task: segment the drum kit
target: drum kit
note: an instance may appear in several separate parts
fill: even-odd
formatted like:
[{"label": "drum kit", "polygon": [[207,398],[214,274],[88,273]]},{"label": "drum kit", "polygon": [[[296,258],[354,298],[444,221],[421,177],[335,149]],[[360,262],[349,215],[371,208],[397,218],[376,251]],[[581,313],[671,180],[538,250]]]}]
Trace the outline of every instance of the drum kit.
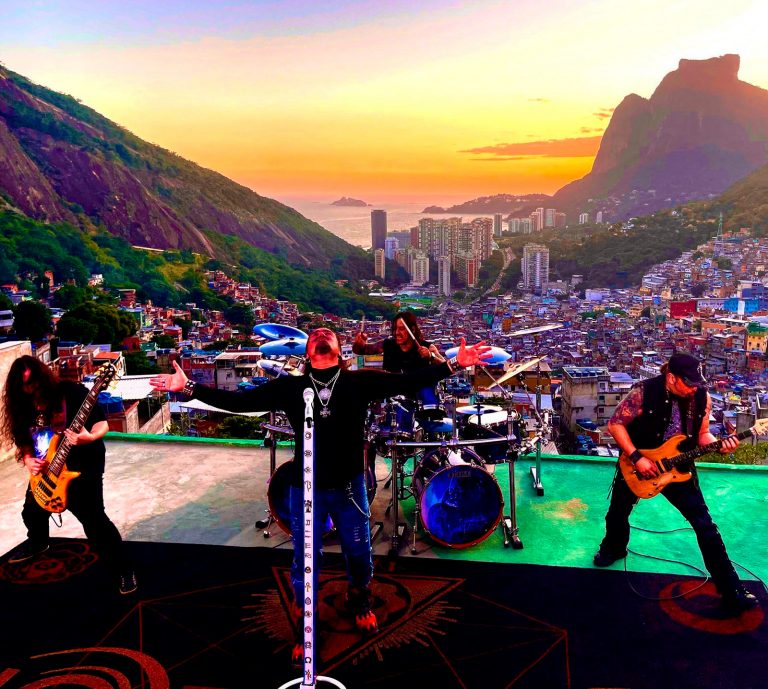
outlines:
[{"label": "drum kit", "polygon": [[[413,403],[405,398],[390,398],[367,432],[376,452],[391,459],[393,469],[391,501],[387,510],[392,520],[391,550],[397,554],[408,525],[399,521],[399,502],[412,497],[415,501],[414,519],[411,528],[411,552],[417,554],[417,536],[421,528],[437,544],[456,549],[468,548],[488,538],[501,523],[503,529],[504,547],[523,548],[516,520],[514,462],[520,455],[531,452],[532,442],[525,432],[525,422],[513,408],[482,404],[458,406],[455,398],[447,395],[438,408],[442,416],[425,416],[419,402]],[[508,464],[510,512],[504,516],[504,499],[496,476],[495,464]]]},{"label": "drum kit", "polygon": [[[512,367],[497,380],[482,366],[494,383],[493,389],[508,398],[506,407],[478,403],[459,406],[456,397],[425,387],[413,398],[398,396],[370,405],[366,425],[366,482],[370,503],[376,495],[375,454],[390,458],[392,471],[385,487],[391,487],[391,499],[385,513],[391,518],[391,554],[397,554],[405,540],[404,535],[408,525],[399,520],[399,502],[413,497],[415,505],[411,535],[411,552],[417,554],[417,535],[421,528],[433,542],[454,549],[468,548],[485,540],[502,524],[504,547],[522,548],[516,517],[515,461],[521,456],[539,452],[546,430],[538,413],[535,433],[528,433],[526,423],[512,406],[511,396],[500,385],[538,364],[545,357],[538,357]],[[256,522],[256,527],[264,530],[264,537],[270,537],[272,523],[290,535],[288,463],[276,467],[276,447],[278,438],[292,439],[294,432],[283,415],[273,412],[264,427],[268,432],[265,444],[270,450],[270,472],[267,519]],[[266,323],[254,326],[254,333],[269,339],[259,349],[267,356],[287,357],[284,361],[262,360],[259,365],[269,376],[300,375],[308,338],[303,331],[284,325]],[[504,499],[494,468],[506,463],[510,503],[508,514],[504,514]],[[484,365],[501,364],[512,357],[504,349],[491,347],[491,357]],[[519,333],[526,334],[560,326],[544,326]],[[372,540],[383,524],[379,522],[372,529]],[[333,525],[329,522],[324,529],[329,533]],[[447,350],[446,358],[456,351]]]}]

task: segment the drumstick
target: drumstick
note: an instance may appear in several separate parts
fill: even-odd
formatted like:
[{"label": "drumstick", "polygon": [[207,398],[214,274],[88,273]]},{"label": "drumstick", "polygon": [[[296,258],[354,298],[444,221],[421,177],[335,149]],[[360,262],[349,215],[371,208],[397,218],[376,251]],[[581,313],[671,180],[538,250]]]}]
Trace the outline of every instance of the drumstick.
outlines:
[{"label": "drumstick", "polygon": [[364,332],[365,324],[365,314],[363,314],[363,315],[360,326],[360,332],[362,333]]},{"label": "drumstick", "polygon": [[416,338],[413,333],[408,326],[404,319],[400,319],[405,329],[408,334],[417,345],[420,346],[419,342]]}]

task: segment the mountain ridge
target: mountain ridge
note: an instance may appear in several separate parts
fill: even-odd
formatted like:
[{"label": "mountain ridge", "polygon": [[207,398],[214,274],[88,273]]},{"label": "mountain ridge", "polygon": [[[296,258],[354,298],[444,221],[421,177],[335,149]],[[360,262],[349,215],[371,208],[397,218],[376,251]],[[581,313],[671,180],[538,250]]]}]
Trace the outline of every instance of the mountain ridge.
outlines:
[{"label": "mountain ridge", "polygon": [[681,59],[677,68],[663,78],[648,100],[634,93],[626,96],[614,111],[589,174],[564,186],[553,195],[554,205],[573,215],[583,211],[602,211],[609,220],[620,220],[692,201],[712,198],[768,161],[768,91],[738,79],[739,55],[730,54],[704,60]]},{"label": "mountain ridge", "polygon": [[234,236],[298,265],[327,270],[339,257],[352,268],[348,277],[367,277],[373,273],[366,254],[285,205],[260,195],[214,171],[206,169],[156,145],[145,142],[72,97],[50,90],[0,65],[0,187],[5,199],[33,218],[50,222],[65,221],[83,225],[102,226],[133,244],[162,249],[191,249],[215,256],[215,249],[205,236],[204,229]]}]

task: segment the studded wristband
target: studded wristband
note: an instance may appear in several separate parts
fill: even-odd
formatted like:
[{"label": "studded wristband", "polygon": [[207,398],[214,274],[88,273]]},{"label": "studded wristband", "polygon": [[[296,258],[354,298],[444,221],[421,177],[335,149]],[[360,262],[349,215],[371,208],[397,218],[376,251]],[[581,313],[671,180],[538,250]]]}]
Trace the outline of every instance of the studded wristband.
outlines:
[{"label": "studded wristband", "polygon": [[638,450],[636,449],[630,454],[628,458],[634,464],[638,461],[643,457],[642,453]]},{"label": "studded wristband", "polygon": [[191,397],[195,396],[194,395],[194,391],[196,384],[193,380],[188,380],[184,386],[181,391],[184,395]]}]

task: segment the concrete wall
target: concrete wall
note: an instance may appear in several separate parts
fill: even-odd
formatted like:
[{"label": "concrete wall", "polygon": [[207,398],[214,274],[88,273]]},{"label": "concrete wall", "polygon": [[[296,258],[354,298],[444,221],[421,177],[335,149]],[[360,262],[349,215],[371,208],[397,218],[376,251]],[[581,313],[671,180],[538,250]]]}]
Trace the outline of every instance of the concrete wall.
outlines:
[{"label": "concrete wall", "polygon": [[170,406],[170,402],[165,402],[159,411],[136,432],[144,434],[163,434],[170,424],[171,420]]}]

